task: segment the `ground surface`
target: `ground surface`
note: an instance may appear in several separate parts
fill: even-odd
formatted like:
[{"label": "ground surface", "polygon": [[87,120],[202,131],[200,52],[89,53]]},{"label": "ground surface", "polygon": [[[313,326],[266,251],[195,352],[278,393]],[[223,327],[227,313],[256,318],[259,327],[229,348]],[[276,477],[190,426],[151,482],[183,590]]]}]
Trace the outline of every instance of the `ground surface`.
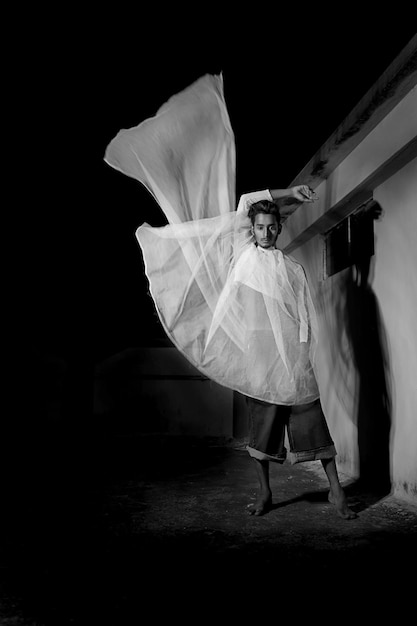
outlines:
[{"label": "ground surface", "polygon": [[327,498],[327,483],[319,462],[296,465],[272,466],[273,509],[264,517],[248,516],[246,506],[255,499],[257,484],[252,462],[239,444],[218,445],[212,442],[149,437],[145,438],[102,442],[91,456],[93,461],[76,480],[57,481],[35,493],[21,493],[3,534],[1,581],[1,625],[111,624],[117,626],[142,623],[147,615],[158,621],[166,618],[197,623],[205,620],[248,617],[265,603],[278,617],[281,603],[297,612],[318,613],[338,593],[346,616],[356,614],[358,603],[375,615],[375,609],[397,605],[396,614],[411,601],[412,569],[416,564],[417,509],[388,495],[376,496],[342,476],[351,507],[359,514],[357,520],[345,521],[337,517]]}]

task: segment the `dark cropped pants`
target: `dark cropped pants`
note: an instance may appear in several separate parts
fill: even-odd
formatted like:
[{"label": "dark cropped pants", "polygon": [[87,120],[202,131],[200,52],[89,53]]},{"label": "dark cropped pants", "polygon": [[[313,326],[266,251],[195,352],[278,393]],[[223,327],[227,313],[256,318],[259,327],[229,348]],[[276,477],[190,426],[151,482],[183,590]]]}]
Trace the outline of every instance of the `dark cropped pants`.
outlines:
[{"label": "dark cropped pants", "polygon": [[260,460],[272,461],[283,463],[287,457],[287,450],[285,446],[285,430],[287,430],[291,463],[296,463],[320,459],[333,458],[336,454],[334,443],[330,435],[326,420],[321,405],[320,398],[309,404],[291,406],[275,405],[248,397],[246,399],[249,415],[249,443],[247,450],[251,456]]}]

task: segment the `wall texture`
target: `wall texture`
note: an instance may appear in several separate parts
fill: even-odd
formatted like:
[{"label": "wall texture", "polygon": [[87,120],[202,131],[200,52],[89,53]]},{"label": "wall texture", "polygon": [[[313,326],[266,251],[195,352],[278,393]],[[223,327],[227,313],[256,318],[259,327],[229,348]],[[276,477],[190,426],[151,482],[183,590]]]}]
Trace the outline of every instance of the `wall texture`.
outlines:
[{"label": "wall texture", "polygon": [[[308,205],[299,208],[287,219],[280,244],[291,248],[291,242],[305,232],[310,233],[291,252],[306,268],[319,316],[321,340],[317,356],[317,373],[323,404],[338,451],[338,463],[347,473],[383,487],[387,485],[399,496],[417,502],[417,386],[415,382],[417,367],[417,333],[414,321],[417,308],[417,279],[415,273],[417,266],[417,156],[403,158],[404,150],[417,136],[417,89],[413,88],[396,106],[360,143],[316,189],[320,199],[312,208]],[[349,194],[353,209],[356,190],[362,190],[367,181],[374,199],[380,206],[382,213],[374,222],[375,240],[375,253],[370,263],[347,269],[325,280],[323,268],[323,233],[312,233],[311,227]]]},{"label": "wall texture", "polygon": [[381,308],[387,333],[393,385],[392,394],[393,405],[391,439],[392,476],[395,489],[401,495],[417,500],[417,332],[416,324],[417,292],[417,158],[376,189],[374,196],[380,203],[384,211],[382,218],[375,224],[376,260],[373,287]]}]

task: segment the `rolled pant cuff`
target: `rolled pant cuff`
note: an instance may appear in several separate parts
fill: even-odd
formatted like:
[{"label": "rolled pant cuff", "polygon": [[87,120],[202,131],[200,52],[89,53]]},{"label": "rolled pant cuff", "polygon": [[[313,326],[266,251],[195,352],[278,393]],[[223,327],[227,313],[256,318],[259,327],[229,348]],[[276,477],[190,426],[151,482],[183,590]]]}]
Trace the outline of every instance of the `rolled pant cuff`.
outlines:
[{"label": "rolled pant cuff", "polygon": [[334,445],[331,445],[318,449],[308,451],[296,452],[289,452],[289,460],[291,464],[324,459],[330,459],[335,457],[337,453]]},{"label": "rolled pant cuff", "polygon": [[282,455],[270,455],[249,446],[247,446],[247,450],[250,456],[258,460],[263,461],[270,461],[279,463],[283,464],[286,459],[286,454]]}]

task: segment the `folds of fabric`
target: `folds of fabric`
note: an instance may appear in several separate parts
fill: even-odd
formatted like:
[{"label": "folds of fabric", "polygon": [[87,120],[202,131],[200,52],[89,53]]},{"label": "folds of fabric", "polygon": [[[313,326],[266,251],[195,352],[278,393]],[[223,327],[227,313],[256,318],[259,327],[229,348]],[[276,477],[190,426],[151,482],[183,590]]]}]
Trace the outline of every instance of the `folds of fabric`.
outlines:
[{"label": "folds of fabric", "polygon": [[120,131],[107,148],[105,160],[112,166],[144,184],[160,205],[170,223],[166,227],[155,228],[145,223],[137,229],[136,235],[142,250],[151,294],[163,327],[173,343],[202,373],[218,383],[252,397],[276,404],[302,404],[315,400],[319,394],[312,366],[316,339],[315,314],[303,268],[297,262],[278,250],[265,251],[254,245],[247,210],[235,211],[235,158],[234,139],[224,99],[222,77],[206,75],[168,101],[154,117],[144,121],[136,128]]},{"label": "folds of fabric", "polygon": [[158,111],[155,117],[145,120],[137,127],[120,131],[106,149],[105,160],[111,166],[143,183],[158,202],[170,223],[178,223],[212,217],[235,210],[235,142],[224,99],[222,76],[206,75],[186,89],[170,98]]}]

